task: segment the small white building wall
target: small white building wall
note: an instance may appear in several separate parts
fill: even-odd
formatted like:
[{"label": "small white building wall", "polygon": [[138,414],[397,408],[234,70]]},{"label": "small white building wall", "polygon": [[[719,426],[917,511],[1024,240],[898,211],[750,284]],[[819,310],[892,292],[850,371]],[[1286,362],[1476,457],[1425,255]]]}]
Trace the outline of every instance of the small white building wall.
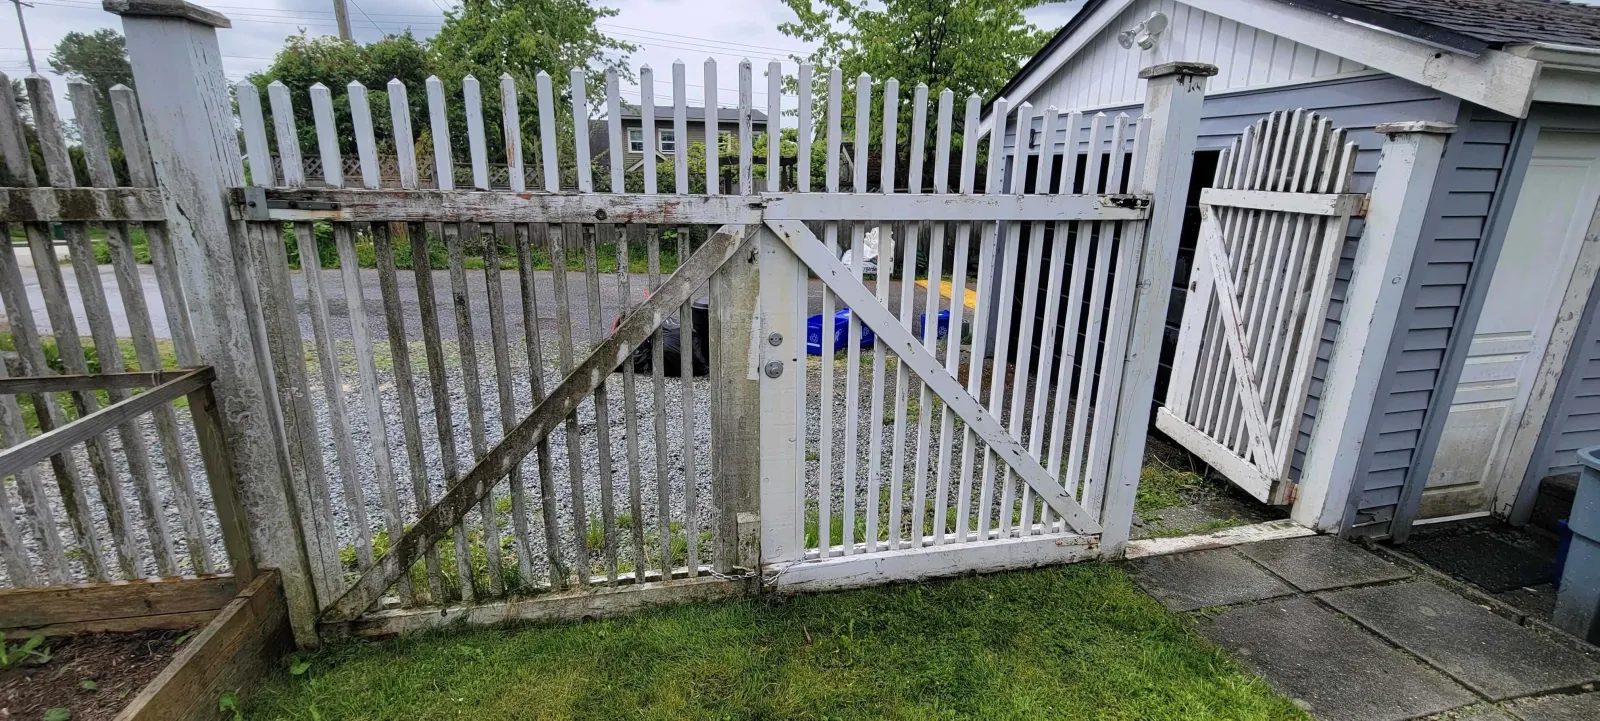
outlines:
[{"label": "small white building wall", "polygon": [[[1172,0],[1136,0],[1028,98],[1010,98],[1013,105],[1026,100],[1039,109],[1053,105],[1063,111],[1142,104],[1145,82],[1137,77],[1141,69],[1164,62],[1195,61],[1218,65],[1219,73],[1209,81],[1208,93],[1291,84],[1367,72],[1363,65]],[[1117,35],[1158,11],[1166,14],[1171,23],[1152,50],[1124,49],[1117,42]]]}]

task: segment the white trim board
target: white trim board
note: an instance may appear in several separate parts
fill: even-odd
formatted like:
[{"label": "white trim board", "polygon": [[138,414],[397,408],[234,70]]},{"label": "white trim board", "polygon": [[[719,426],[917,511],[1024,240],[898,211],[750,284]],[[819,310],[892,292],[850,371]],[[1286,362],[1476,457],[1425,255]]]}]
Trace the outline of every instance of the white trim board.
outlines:
[{"label": "white trim board", "polygon": [[[1485,50],[1475,56],[1452,52],[1419,40],[1386,32],[1313,11],[1292,7],[1277,0],[1186,0],[1181,4],[1342,58],[1516,117],[1525,117],[1534,96],[1541,69],[1541,61],[1498,50]],[[1082,24],[1040,63],[1036,63],[1006,92],[1013,101],[1031,98],[1131,5],[1131,0],[1109,0],[1095,8]],[[993,116],[985,116],[982,129],[989,130]],[[1575,95],[1570,87],[1563,92],[1564,98]],[[1260,89],[1252,86],[1239,91]]]},{"label": "white trim board", "polygon": [[1127,542],[1125,558],[1132,559],[1186,552],[1222,548],[1265,541],[1317,535],[1315,531],[1299,525],[1291,520],[1279,520],[1222,529],[1205,533],[1173,537],[1140,539]]}]

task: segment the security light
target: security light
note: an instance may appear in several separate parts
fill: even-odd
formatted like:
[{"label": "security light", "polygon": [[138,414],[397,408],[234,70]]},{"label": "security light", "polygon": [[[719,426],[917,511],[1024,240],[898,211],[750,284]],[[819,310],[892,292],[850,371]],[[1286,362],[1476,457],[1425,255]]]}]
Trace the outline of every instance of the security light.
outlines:
[{"label": "security light", "polygon": [[1125,49],[1131,49],[1136,43],[1141,50],[1149,50],[1153,48],[1158,40],[1158,36],[1169,26],[1169,19],[1164,13],[1156,12],[1151,14],[1149,18],[1133,27],[1118,34],[1117,41]]}]

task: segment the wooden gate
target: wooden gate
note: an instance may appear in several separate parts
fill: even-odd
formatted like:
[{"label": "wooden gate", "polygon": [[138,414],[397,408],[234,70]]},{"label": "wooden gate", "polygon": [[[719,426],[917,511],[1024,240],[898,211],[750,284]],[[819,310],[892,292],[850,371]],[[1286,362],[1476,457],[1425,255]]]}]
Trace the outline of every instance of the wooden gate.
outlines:
[{"label": "wooden gate", "polygon": [[[1024,143],[1013,160],[1006,152],[1007,103],[996,102],[999,132],[984,153],[980,97],[966,99],[963,138],[955,134],[955,95],[918,86],[905,103],[894,80],[856,79],[856,107],[869,108],[880,91],[884,116],[855,118],[854,157],[844,157],[842,76],[827,76],[825,192],[811,191],[811,67],[801,66],[796,187],[783,187],[780,134],[753,132],[754,68],[738,66],[737,187],[724,189],[717,143],[692,178],[687,153],[675,153],[658,178],[656,154],[645,152],[639,177],[627,172],[618,77],[608,74],[604,123],[592,123],[581,69],[569,77],[571,139],[557,137],[557,89],[540,73],[532,94],[501,77],[498,148],[478,80],[462,78],[459,116],[437,78],[425,87],[436,188],[421,183],[407,87],[393,80],[381,139],[363,86],[346,88],[361,188],[348,188],[332,93],[320,84],[307,90],[313,134],[297,129],[294,92],[277,82],[268,87],[269,125],[259,89],[241,83],[238,108],[248,158],[269,158],[232,197],[240,247],[249,248],[299,518],[323,624],[373,634],[467,620],[587,613],[605,601],[590,591],[611,586],[682,599],[727,595],[757,583],[800,590],[1070,561],[1121,548],[1132,512],[1142,450],[1165,296],[1176,244],[1175,213],[1203,91],[1200,71],[1180,67],[1159,77],[1143,118],[1015,108]],[[687,357],[663,379],[664,321],[679,316],[682,355],[693,356],[696,294],[710,286],[709,380],[697,381]],[[807,387],[808,286],[816,276],[824,319],[851,310],[842,344],[822,332],[817,393]],[[524,188],[519,97],[536,104],[540,190]],[[374,265],[391,370],[384,368],[364,296],[363,263]],[[865,252],[868,232],[882,237],[879,274],[867,285],[863,263],[840,261],[840,239]],[[451,122],[464,115],[472,188],[455,189]],[[674,64],[672,127],[688,138],[685,66]],[[641,68],[643,137],[655,139],[654,77]],[[545,393],[540,333],[558,334],[559,371]],[[376,154],[382,140],[396,149],[400,188],[386,187]],[[782,117],[782,66],[767,70],[768,117]],[[655,356],[644,393],[635,390],[634,353],[648,342]],[[648,249],[650,277],[630,280],[630,242]],[[323,179],[305,177],[301,139],[314,137]],[[503,147],[512,189],[497,192],[488,169]],[[717,64],[705,65],[706,117],[716,117]],[[411,369],[413,326],[420,325],[426,376]],[[623,299],[615,324],[601,317],[603,289]],[[582,250],[582,292],[570,286],[567,257]],[[489,342],[475,336],[473,307],[488,307]],[[554,298],[555,320],[541,331],[540,295]],[[609,192],[596,192],[593,165],[610,165]],[[677,239],[677,269],[663,273],[666,238]],[[516,343],[525,347],[530,380],[519,379]],[[901,108],[911,117],[910,144],[899,142]],[[842,161],[853,160],[850,192],[839,187]],[[310,334],[303,333],[296,285],[303,287]],[[618,257],[615,273],[599,271],[609,245]],[[810,430],[825,435],[812,465]],[[630,281],[649,288],[647,298],[629,297]],[[342,290],[349,322],[335,313]],[[306,272],[296,283],[291,251]],[[464,402],[465,424],[449,410]]]},{"label": "wooden gate", "polygon": [[1165,406],[1158,411],[1157,427],[1261,501],[1280,503],[1291,501],[1292,470],[1307,400],[1323,343],[1324,324],[1350,219],[1363,213],[1366,195],[1349,193],[1357,148],[1329,120],[1311,111],[1278,111],[1258,121],[1222,153],[1212,186],[1202,191],[1200,236]]}]

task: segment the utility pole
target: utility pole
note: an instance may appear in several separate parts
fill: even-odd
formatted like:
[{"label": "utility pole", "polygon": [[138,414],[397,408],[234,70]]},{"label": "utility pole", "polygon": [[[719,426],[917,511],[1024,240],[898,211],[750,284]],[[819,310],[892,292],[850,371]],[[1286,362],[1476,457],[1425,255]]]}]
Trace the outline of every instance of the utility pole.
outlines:
[{"label": "utility pole", "polygon": [[[23,10],[24,4],[21,0],[12,0],[15,6],[20,30],[31,73],[37,73],[37,69],[32,50],[25,23]],[[33,7],[29,3],[27,7]]]},{"label": "utility pole", "polygon": [[353,41],[353,37],[349,20],[348,11],[346,0],[333,0],[334,10],[339,36],[342,40]]}]

